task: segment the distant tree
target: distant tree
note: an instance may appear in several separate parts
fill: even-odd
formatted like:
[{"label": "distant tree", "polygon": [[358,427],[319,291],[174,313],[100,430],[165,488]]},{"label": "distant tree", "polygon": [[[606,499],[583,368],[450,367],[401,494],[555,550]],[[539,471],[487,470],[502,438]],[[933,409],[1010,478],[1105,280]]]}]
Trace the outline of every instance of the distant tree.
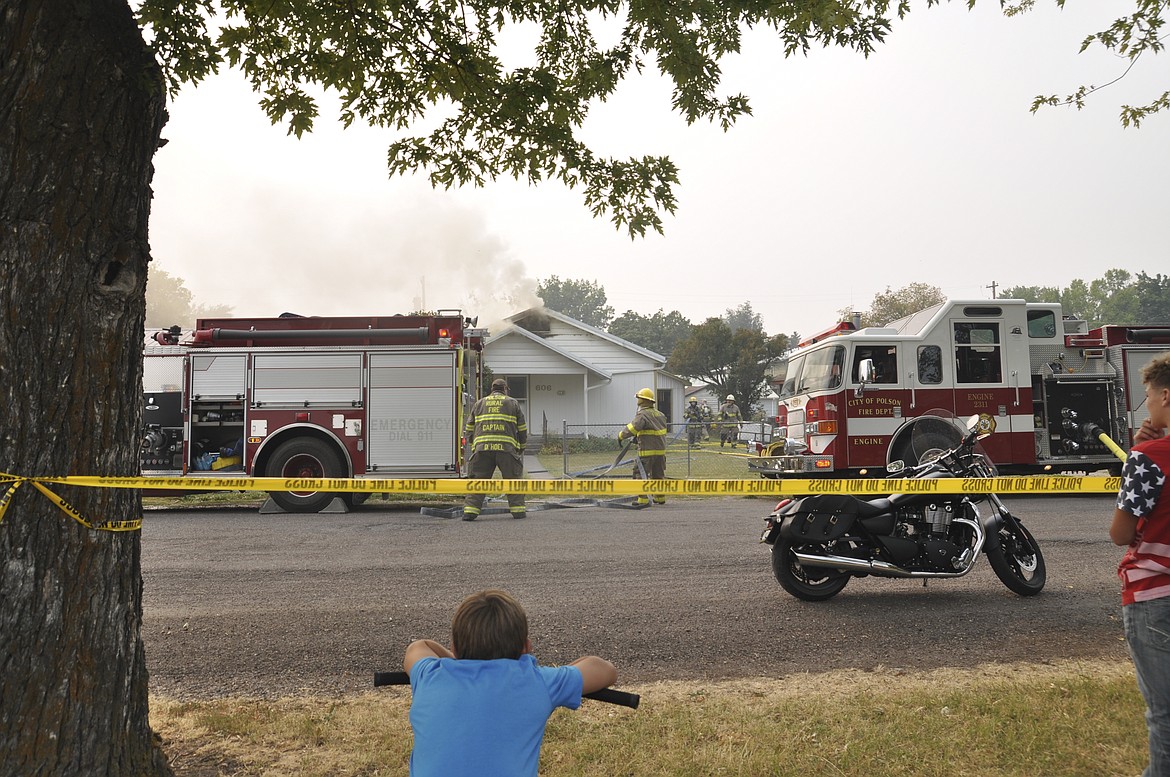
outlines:
[{"label": "distant tree", "polygon": [[744,328],[763,333],[764,329],[762,318],[755,312],[750,303],[746,301],[736,308],[726,310],[723,318],[734,333]]},{"label": "distant tree", "polygon": [[688,336],[695,326],[676,309],[666,314],[660,308],[656,313],[648,317],[629,310],[609,323],[608,332],[656,353],[669,357],[677,343]]},{"label": "distant tree", "polygon": [[1020,299],[1030,302],[1049,302],[1053,303],[1060,302],[1061,291],[1058,287],[1044,286],[1019,286],[1003,288],[999,293],[997,297],[1007,299]]},{"label": "distant tree", "polygon": [[564,314],[582,322],[601,329],[605,329],[614,316],[614,309],[607,304],[607,297],[604,288],[595,281],[568,279],[563,280],[554,275],[538,283],[537,294],[548,308]]},{"label": "distant tree", "polygon": [[1170,277],[1159,274],[1152,277],[1141,271],[1136,278],[1135,287],[1135,296],[1137,300],[1137,318],[1136,323],[1170,323]]},{"label": "distant tree", "polygon": [[729,394],[733,395],[746,416],[755,410],[766,387],[766,372],[769,366],[787,350],[788,339],[786,335],[767,336],[764,332],[746,328],[733,332],[725,319],[710,318],[693,329],[689,337],[676,345],[667,366],[670,371],[699,380],[710,388],[721,398]]},{"label": "distant tree", "polygon": [[[867,311],[861,313],[861,327],[882,326],[944,301],[946,297],[940,288],[924,283],[916,282],[895,290],[887,286],[885,291],[876,295]],[[851,320],[855,311],[851,308],[845,308],[839,311],[839,321]]]},{"label": "distant tree", "polygon": [[146,314],[145,325],[149,328],[162,328],[178,325],[183,328],[192,328],[197,318],[210,317],[223,317],[231,315],[233,309],[227,305],[197,305],[182,279],[155,267],[149,267],[146,295]]},{"label": "distant tree", "polygon": [[1107,271],[1103,277],[1092,281],[1089,285],[1090,296],[1094,303],[1093,319],[1099,323],[1138,323],[1138,303],[1134,278],[1128,271],[1115,268]]},{"label": "distant tree", "polygon": [[1065,314],[1083,318],[1091,325],[1149,323],[1170,320],[1170,294],[1167,290],[1170,280],[1160,275],[1151,276],[1141,271],[1136,277],[1126,270],[1115,268],[1106,271],[1102,277],[1088,282],[1075,278],[1066,288],[1050,287],[1010,287],[1005,289],[1002,296],[1023,299],[1032,302],[1059,302]]}]

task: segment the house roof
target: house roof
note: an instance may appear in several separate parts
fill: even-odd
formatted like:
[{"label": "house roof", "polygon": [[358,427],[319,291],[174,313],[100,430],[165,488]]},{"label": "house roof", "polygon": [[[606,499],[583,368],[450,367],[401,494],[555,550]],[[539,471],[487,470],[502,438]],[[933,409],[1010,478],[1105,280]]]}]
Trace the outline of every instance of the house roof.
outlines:
[{"label": "house roof", "polygon": [[667,360],[665,356],[648,350],[629,341],[587,324],[554,310],[541,307],[533,307],[507,317],[506,320],[521,328],[525,328],[519,323],[529,316],[541,316],[553,319],[570,326],[608,341],[636,353],[657,363],[657,368],[660,369],[665,366]]}]

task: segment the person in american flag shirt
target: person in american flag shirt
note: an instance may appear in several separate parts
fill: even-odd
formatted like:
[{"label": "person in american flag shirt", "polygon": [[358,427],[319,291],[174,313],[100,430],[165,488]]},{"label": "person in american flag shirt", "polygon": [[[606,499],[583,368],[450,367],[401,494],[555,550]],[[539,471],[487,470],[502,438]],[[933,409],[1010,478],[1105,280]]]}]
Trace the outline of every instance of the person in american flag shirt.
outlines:
[{"label": "person in american flag shirt", "polygon": [[1122,585],[1122,608],[1125,637],[1135,667],[1138,685],[1147,705],[1146,717],[1149,734],[1149,764],[1143,777],[1170,777],[1170,489],[1165,488],[1170,466],[1170,438],[1165,431],[1170,419],[1170,353],[1151,361],[1142,371],[1149,417],[1135,435],[1135,443],[1123,468],[1120,487],[1109,535],[1115,544],[1128,547],[1117,571]]}]

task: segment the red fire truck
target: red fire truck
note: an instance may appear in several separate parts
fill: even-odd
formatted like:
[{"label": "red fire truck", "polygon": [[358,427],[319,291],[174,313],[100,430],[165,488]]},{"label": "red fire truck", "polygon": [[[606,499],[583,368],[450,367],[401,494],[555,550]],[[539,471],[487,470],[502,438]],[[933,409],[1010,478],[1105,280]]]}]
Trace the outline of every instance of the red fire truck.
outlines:
[{"label": "red fire truck", "polygon": [[[144,350],[144,430],[140,464],[145,476],[331,478],[457,477],[464,473],[464,452],[461,433],[464,415],[477,397],[481,369],[480,356],[485,332],[458,311],[439,311],[434,315],[371,317],[304,317],[199,319],[193,332],[182,333],[178,328],[152,333]],[[344,510],[363,494],[272,492],[271,501],[286,511]]]},{"label": "red fire truck", "polygon": [[789,358],[772,442],[749,461],[749,468],[766,477],[883,473],[887,458],[913,461],[909,434],[915,417],[939,407],[962,419],[978,413],[983,430],[992,433],[981,443],[1003,473],[1116,470],[1120,462],[1086,429],[1096,423],[1126,450],[1132,444],[1132,434],[1148,416],[1139,370],[1154,357],[1170,351],[1170,326],[1105,326],[1090,330],[1086,322],[1062,315],[1061,305],[1001,299],[974,301],[947,301],[880,328],[860,328],[846,321],[801,343]]}]

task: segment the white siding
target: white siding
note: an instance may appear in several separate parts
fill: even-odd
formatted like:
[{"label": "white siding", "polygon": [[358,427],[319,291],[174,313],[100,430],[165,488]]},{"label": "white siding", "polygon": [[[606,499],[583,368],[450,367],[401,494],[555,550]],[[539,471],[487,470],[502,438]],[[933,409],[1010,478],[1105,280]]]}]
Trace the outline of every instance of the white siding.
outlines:
[{"label": "white siding", "polygon": [[542,374],[582,374],[587,370],[584,366],[574,362],[529,340],[521,335],[512,335],[488,343],[484,349],[484,363],[497,375]]},{"label": "white siding", "polygon": [[648,370],[653,369],[656,365],[652,360],[610,341],[585,333],[574,335],[558,336],[549,339],[550,344],[606,371],[612,373]]},{"label": "white siding", "polygon": [[626,424],[632,419],[637,409],[635,396],[638,390],[645,388],[669,387],[661,380],[656,382],[654,371],[616,375],[609,385],[590,391],[589,424]]},{"label": "white siding", "polygon": [[581,375],[570,375],[564,374],[542,375],[532,374],[529,380],[528,422],[530,433],[536,435],[544,434],[544,425],[547,419],[547,430],[550,435],[556,436],[561,433],[564,421],[576,425],[585,423],[584,387]]}]

